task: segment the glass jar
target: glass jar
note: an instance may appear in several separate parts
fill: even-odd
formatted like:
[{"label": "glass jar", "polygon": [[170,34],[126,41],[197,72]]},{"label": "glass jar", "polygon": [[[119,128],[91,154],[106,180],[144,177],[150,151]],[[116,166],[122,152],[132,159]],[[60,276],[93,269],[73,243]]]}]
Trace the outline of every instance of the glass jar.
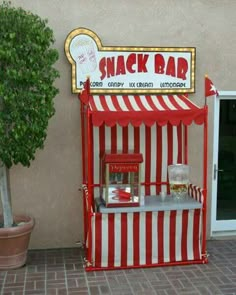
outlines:
[{"label": "glass jar", "polygon": [[189,178],[189,166],[184,164],[174,164],[168,166],[168,174],[169,178],[170,190],[171,194],[174,198],[181,199],[187,196],[188,192]]}]

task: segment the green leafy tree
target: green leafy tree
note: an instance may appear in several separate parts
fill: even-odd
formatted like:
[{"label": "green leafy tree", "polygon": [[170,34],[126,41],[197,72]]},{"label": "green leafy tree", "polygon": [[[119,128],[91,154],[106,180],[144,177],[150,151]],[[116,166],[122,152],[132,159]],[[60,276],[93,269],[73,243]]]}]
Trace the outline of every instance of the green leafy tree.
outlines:
[{"label": "green leafy tree", "polygon": [[34,157],[36,150],[43,147],[47,132],[48,122],[55,112],[53,99],[59,91],[53,84],[55,80],[59,75],[58,71],[53,67],[58,58],[58,50],[51,48],[54,41],[53,31],[47,26],[47,20],[43,20],[39,16],[20,8],[15,8],[8,2],[4,2],[0,6],[0,189],[4,220],[4,227],[9,227],[13,225],[13,220],[7,181],[7,170],[14,164],[20,163],[25,166],[29,166]]}]

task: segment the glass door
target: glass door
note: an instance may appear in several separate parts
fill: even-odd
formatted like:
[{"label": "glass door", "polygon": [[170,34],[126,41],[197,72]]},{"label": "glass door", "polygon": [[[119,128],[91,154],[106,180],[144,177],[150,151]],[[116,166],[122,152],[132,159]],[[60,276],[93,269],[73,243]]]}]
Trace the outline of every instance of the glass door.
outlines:
[{"label": "glass door", "polygon": [[216,119],[214,122],[214,143],[213,176],[212,199],[212,234],[219,232],[223,235],[223,234],[227,235],[229,231],[236,233],[236,91],[234,97],[232,91],[230,95],[223,95],[215,98],[215,109],[215,119],[218,117],[218,125]]}]

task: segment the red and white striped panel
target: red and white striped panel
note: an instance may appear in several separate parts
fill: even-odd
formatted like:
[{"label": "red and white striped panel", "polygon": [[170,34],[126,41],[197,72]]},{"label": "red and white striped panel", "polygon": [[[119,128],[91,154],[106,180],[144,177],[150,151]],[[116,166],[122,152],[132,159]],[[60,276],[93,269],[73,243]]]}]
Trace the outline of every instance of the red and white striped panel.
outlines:
[{"label": "red and white striped panel", "polygon": [[196,209],[192,210],[188,210],[149,212],[121,213],[111,213],[107,214],[101,213],[96,213],[92,218],[92,260],[91,262],[93,267],[103,268],[107,268],[156,265],[170,262],[199,261],[201,258],[201,247],[200,243],[201,229],[201,209]]},{"label": "red and white striped panel", "polygon": [[152,126],[156,121],[160,125],[165,125],[168,121],[173,125],[178,125],[181,121],[187,125],[191,124],[193,120],[198,124],[202,124],[204,120],[204,109],[200,108],[188,99],[186,95],[181,94],[179,95],[120,95],[119,96],[113,95],[98,95],[90,96],[89,105],[92,115],[93,125],[98,126],[102,125],[104,122],[109,126],[113,126],[117,123],[123,126],[127,125],[130,123],[135,126],[140,126],[143,122],[145,125]]},{"label": "red and white striped panel", "polygon": [[190,196],[197,201],[201,203],[203,203],[204,199],[203,193],[203,189],[195,185],[191,184],[188,187],[188,192],[189,196]]},{"label": "red and white striped panel", "polygon": [[166,186],[161,187],[154,184],[167,181],[167,167],[169,164],[182,163],[183,159],[183,145],[182,126],[172,126],[169,124],[162,127],[156,124],[151,127],[143,125],[139,127],[135,127],[130,124],[128,126],[122,127],[118,125],[111,127],[109,127],[104,124],[99,127],[93,127],[93,168],[93,183],[98,184],[99,182],[99,161],[100,155],[106,151],[112,153],[119,151],[127,154],[128,150],[143,154],[143,159],[141,181],[143,183],[155,183],[150,186],[146,184],[144,192],[144,186],[142,193],[146,195],[155,195],[161,191],[159,190],[166,191]]}]

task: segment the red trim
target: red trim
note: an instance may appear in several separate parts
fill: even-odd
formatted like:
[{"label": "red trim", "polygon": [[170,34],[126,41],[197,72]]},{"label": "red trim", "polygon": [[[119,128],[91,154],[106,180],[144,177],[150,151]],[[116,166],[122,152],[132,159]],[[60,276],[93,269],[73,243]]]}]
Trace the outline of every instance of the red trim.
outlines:
[{"label": "red trim", "polygon": [[139,232],[139,219],[140,215],[139,212],[135,212],[133,215],[133,265],[135,266],[139,265],[139,245],[140,245],[139,241],[140,237]]},{"label": "red trim", "polygon": [[188,256],[187,249],[187,237],[188,221],[188,216],[189,210],[183,210],[182,217],[182,231],[181,248],[182,260],[185,261],[187,261]]},{"label": "red trim", "polygon": [[193,246],[194,260],[199,260],[200,258],[200,248],[199,250],[200,243],[199,239],[200,235],[200,209],[195,209],[194,212],[193,229]]},{"label": "red trim", "polygon": [[157,224],[158,232],[158,263],[163,263],[164,261],[164,211],[160,211],[159,213],[158,211],[158,226]]},{"label": "red trim", "polygon": [[188,164],[188,130],[187,126],[184,126],[184,164]]},{"label": "red trim", "polygon": [[[157,157],[156,162],[157,160],[156,167],[156,179],[157,183],[161,183],[162,169],[162,127],[161,127],[157,125],[157,137],[156,150],[157,148],[156,157]],[[158,186],[157,184],[157,189],[156,193],[159,194],[161,190],[161,186]]]},{"label": "red trim", "polygon": [[[193,121],[197,124],[204,124],[205,111],[204,108],[199,108],[183,95],[155,96],[145,95],[145,102],[139,95],[131,96],[126,95],[122,96],[114,96],[116,95],[109,96],[109,101],[112,100],[112,106],[109,106],[107,96],[101,95],[99,96],[90,96],[90,108],[93,114],[93,123],[95,126],[99,126],[104,122],[109,126],[113,126],[117,123],[123,126],[126,126],[130,123],[136,126],[140,126],[143,121],[146,125],[150,126],[157,122],[161,127],[169,122],[175,126],[179,125],[181,121],[186,125],[190,125]],[[136,111],[131,102],[131,97],[135,100],[138,108]],[[97,99],[102,107],[102,110],[98,111],[96,104]],[[123,111],[118,101],[118,100],[121,100],[125,107]],[[181,101],[181,104],[178,102]]]},{"label": "red trim", "polygon": [[207,264],[208,262],[208,258],[207,260],[204,256],[201,260],[182,261],[176,262],[156,263],[149,265],[148,264],[144,265],[131,266],[121,267],[110,267],[112,268],[104,267],[99,268],[95,267],[91,267],[91,266],[85,268],[85,269],[87,272],[92,271],[113,270],[131,269],[142,268],[151,268],[155,267],[174,266],[188,265],[197,264]]},{"label": "red trim", "polygon": [[204,140],[203,145],[204,143],[203,150],[204,148],[203,165],[203,190],[204,188],[203,194],[204,198],[203,205],[202,213],[203,211],[202,222],[202,232],[203,230],[202,239],[202,253],[205,254],[206,254],[206,236],[207,212],[207,190],[208,192],[207,184],[208,180],[207,176],[208,172],[208,128],[208,107],[206,104],[204,108],[205,109],[206,115],[204,125]]},{"label": "red trim", "polygon": [[[148,183],[150,182],[151,164],[151,131],[150,127],[145,126],[145,161],[145,182]],[[150,186],[147,185],[145,188],[145,195],[150,195]]]},{"label": "red trim", "polygon": [[119,163],[117,164],[126,163],[139,163],[143,162],[143,158],[142,154],[138,153],[119,153],[111,154],[108,153],[104,154],[104,162],[107,163]]}]

